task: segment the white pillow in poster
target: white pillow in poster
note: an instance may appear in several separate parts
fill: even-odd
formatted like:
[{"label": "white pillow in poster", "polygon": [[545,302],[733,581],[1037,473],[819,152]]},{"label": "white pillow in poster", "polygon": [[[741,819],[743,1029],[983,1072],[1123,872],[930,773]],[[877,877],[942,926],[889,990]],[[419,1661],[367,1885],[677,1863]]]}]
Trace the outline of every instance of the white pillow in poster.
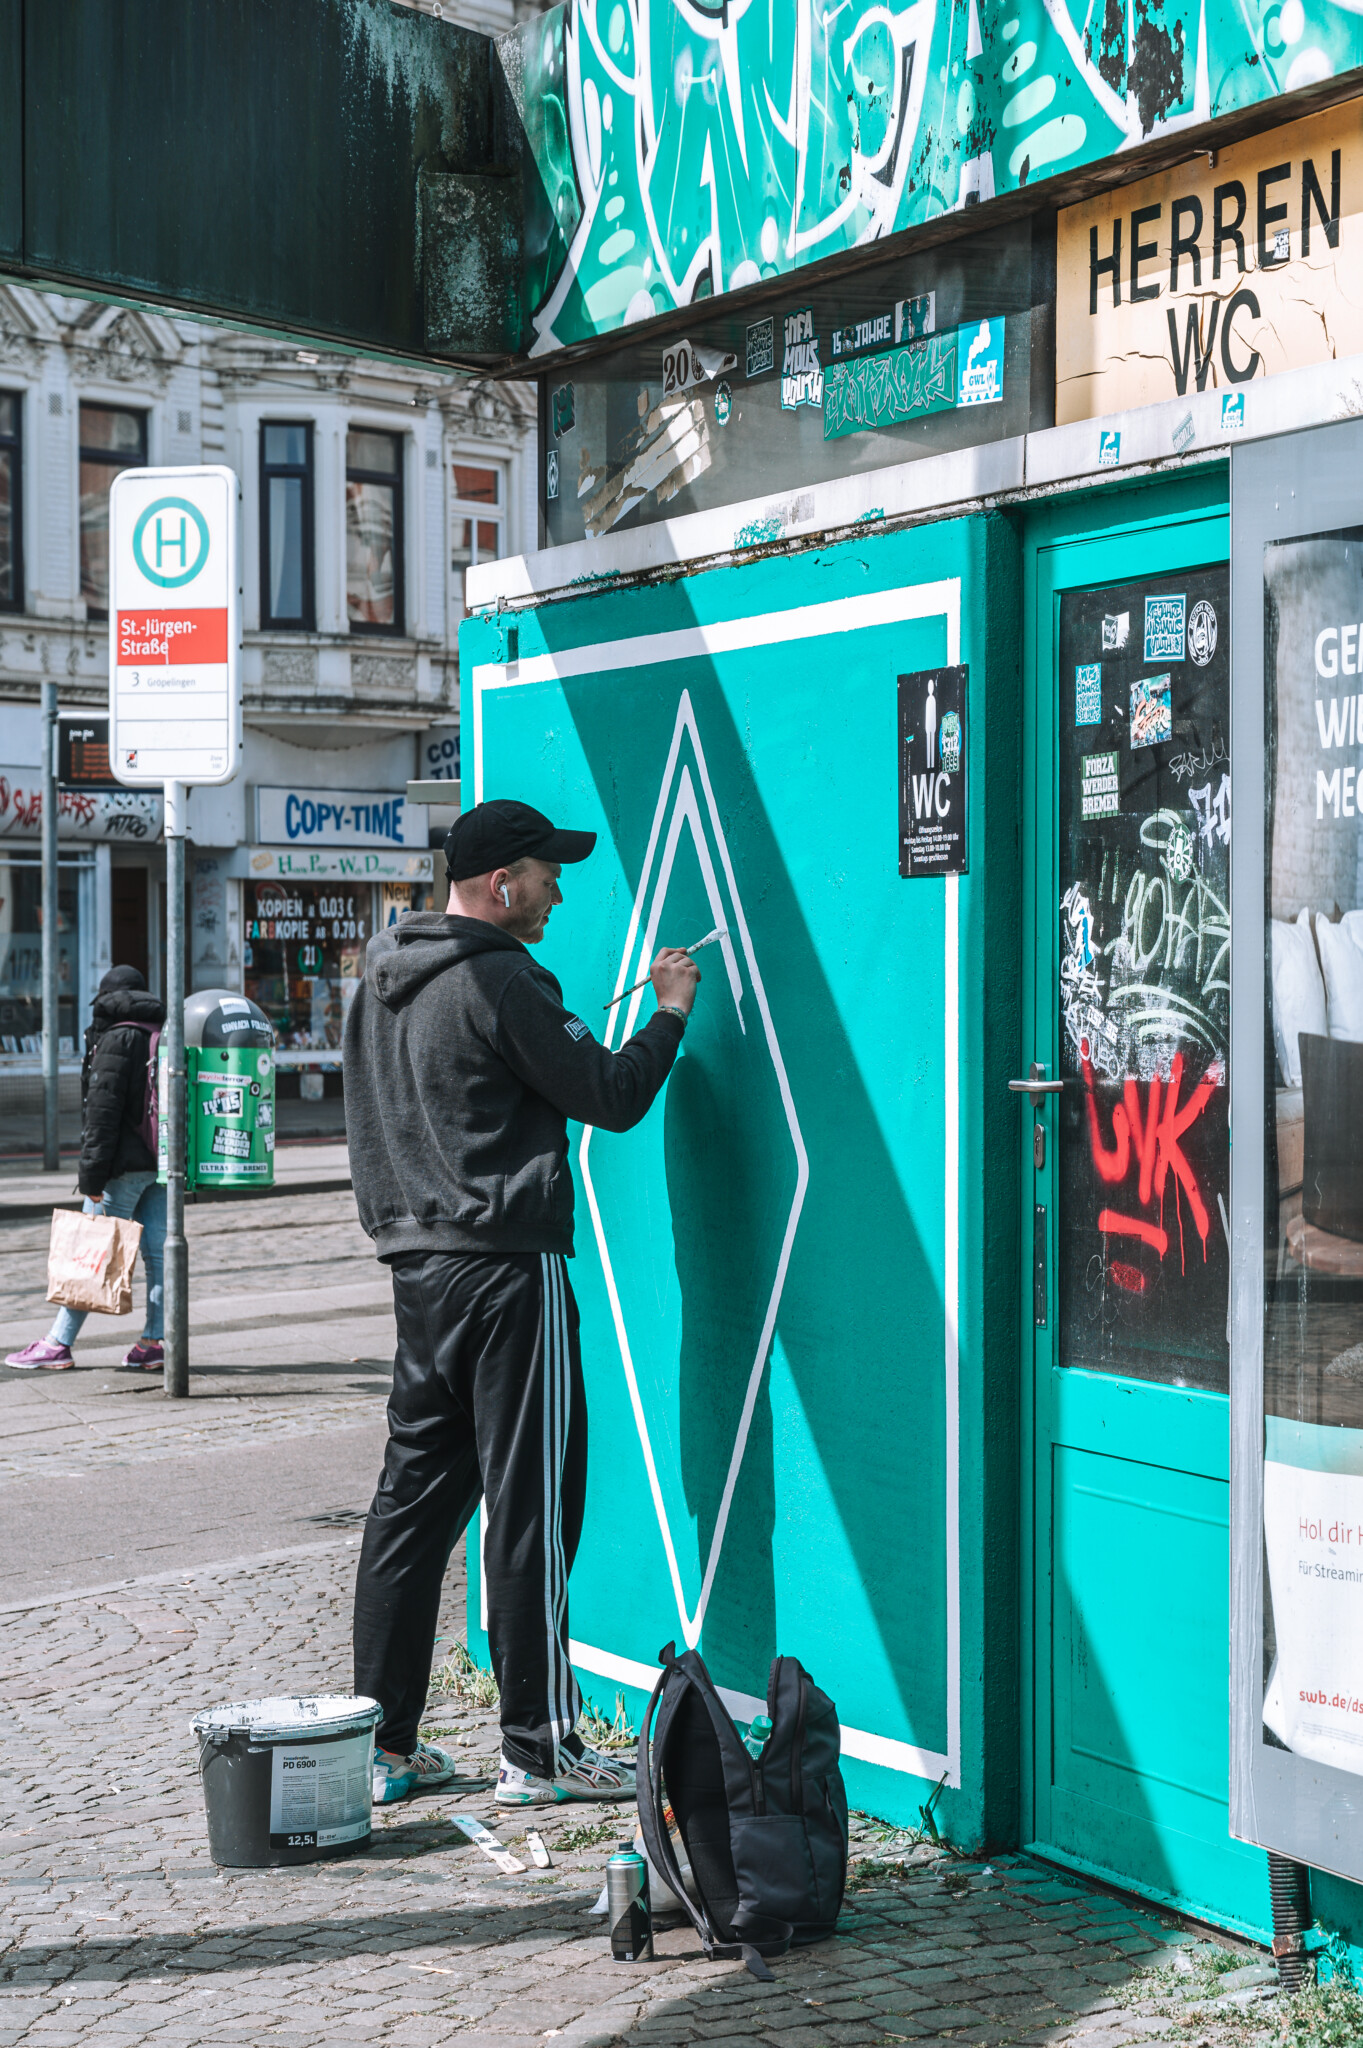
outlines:
[{"label": "white pillow in poster", "polygon": [[[1299,1033],[1327,1034],[1326,995],[1312,937],[1310,911],[1304,907],[1294,924],[1274,919],[1271,924],[1271,957],[1273,1000],[1273,1027],[1276,1053],[1284,1085],[1290,1088],[1302,1087]],[[1357,955],[1363,966],[1363,951]]]},{"label": "white pillow in poster", "polygon": [[1343,924],[1331,924],[1322,917],[1317,920],[1316,929],[1322,967],[1324,972],[1329,1036],[1336,1039],[1363,1041],[1363,952]]}]

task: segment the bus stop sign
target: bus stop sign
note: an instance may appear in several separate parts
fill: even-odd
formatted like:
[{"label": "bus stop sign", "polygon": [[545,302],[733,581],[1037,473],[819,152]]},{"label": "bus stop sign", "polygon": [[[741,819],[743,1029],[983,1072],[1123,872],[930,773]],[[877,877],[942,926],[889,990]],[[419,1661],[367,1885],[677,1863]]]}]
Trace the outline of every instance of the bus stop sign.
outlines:
[{"label": "bus stop sign", "polygon": [[110,759],[117,780],[131,786],[226,783],[237,773],[242,742],[239,676],[240,602],[237,562],[237,478],[228,467],[128,469],[115,478],[110,494]]}]

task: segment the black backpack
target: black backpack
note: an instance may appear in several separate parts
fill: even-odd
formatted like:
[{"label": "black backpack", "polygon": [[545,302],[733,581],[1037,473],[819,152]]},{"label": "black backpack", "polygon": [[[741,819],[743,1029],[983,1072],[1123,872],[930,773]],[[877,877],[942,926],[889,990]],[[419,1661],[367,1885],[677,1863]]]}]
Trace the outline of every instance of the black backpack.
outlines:
[{"label": "black backpack", "polygon": [[[769,1982],[772,1975],[760,1958],[827,1937],[835,1928],[846,1885],[849,1809],[839,1766],[840,1730],[835,1707],[794,1657],[778,1657],[771,1663],[766,1701],[773,1730],[759,1762],[750,1756],[697,1651],[677,1657],[671,1644],[659,1657],[664,1666],[640,1730],[637,1765],[639,1818],[648,1857],[694,1922],[707,1957],[742,1957],[752,1974]],[[663,1812],[669,1804],[685,1849],[699,1903],[689,1896]]]}]

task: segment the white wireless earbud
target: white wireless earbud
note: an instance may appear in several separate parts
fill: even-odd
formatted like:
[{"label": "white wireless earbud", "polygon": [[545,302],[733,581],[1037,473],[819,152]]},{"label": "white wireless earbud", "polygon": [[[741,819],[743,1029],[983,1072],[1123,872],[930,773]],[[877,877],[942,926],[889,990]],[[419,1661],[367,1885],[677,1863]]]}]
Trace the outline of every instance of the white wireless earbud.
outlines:
[{"label": "white wireless earbud", "polygon": [[504,883],[500,888],[499,892],[506,907],[511,908],[510,903],[509,892],[507,887]]}]

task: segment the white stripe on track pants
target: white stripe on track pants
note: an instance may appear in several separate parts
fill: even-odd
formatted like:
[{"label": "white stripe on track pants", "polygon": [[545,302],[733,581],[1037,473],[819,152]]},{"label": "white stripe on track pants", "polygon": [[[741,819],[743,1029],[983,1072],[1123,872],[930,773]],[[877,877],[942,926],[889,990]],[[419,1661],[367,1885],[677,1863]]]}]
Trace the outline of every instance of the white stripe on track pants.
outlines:
[{"label": "white stripe on track pants", "polygon": [[382,1748],[410,1755],[427,1693],[442,1582],[454,1548],[482,1497],[486,1503],[483,1603],[501,1700],[502,1749],[510,1761],[539,1775],[552,1775],[582,1703],[568,1657],[568,1578],[581,1532],[587,1460],[587,1423],[576,1305],[561,1255],[405,1254],[391,1263],[398,1337],[384,1469],[367,1519],[357,1576],[354,1621],[355,1686],[385,1708],[375,1739]]}]

